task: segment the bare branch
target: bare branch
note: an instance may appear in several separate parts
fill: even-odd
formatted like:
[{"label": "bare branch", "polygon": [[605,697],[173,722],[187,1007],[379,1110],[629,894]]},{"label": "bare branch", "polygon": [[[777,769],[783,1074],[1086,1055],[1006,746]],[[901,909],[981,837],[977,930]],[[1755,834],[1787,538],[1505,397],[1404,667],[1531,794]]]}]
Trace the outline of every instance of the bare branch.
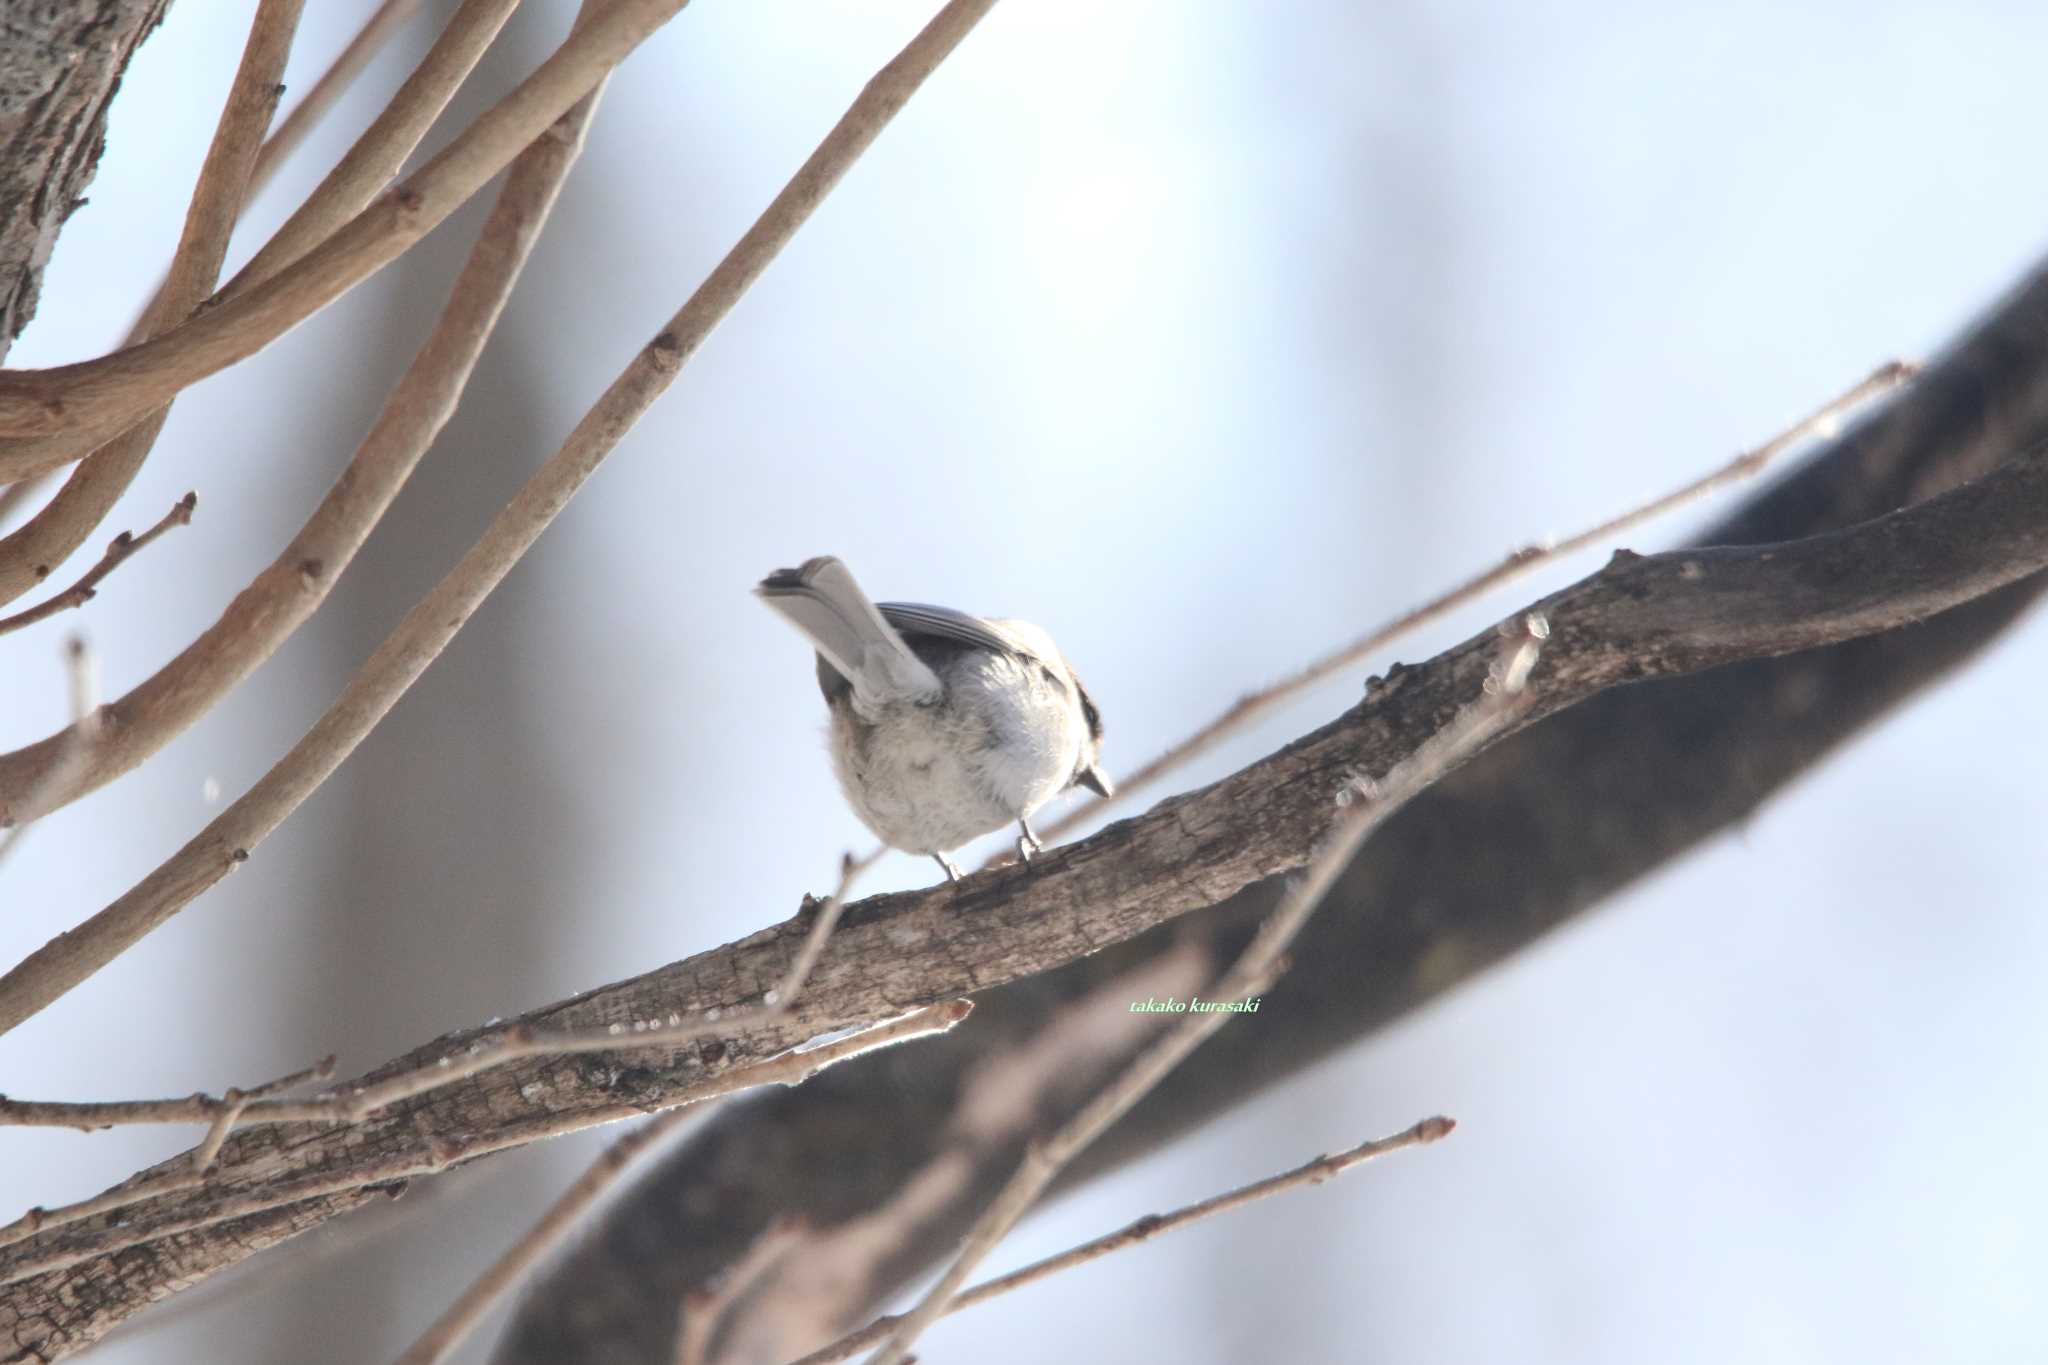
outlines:
[{"label": "bare branch", "polygon": [[[536,71],[417,172],[281,273],[151,340],[97,359],[48,369],[0,371],[0,437],[30,437],[131,421],[198,380],[253,353],[396,258],[478,191],[681,7],[686,0],[616,0],[605,12],[569,37]],[[36,462],[18,460],[0,443],[0,479],[33,472]]]},{"label": "bare branch", "polygon": [[251,176],[250,197],[258,195],[303,140],[329,112],[381,48],[422,8],[426,0],[384,0],[302,99],[285,115],[263,146]]},{"label": "bare branch", "polygon": [[[144,337],[157,337],[189,317],[213,290],[227,252],[230,236],[246,199],[250,177],[282,88],[279,83],[305,0],[260,0],[245,49],[196,184],[181,237],[164,283],[136,327]],[[139,406],[133,415],[147,417],[97,450],[71,474],[54,498],[23,526],[0,541],[0,605],[19,597],[77,549],[105,519],[149,454],[168,414],[168,404]]]},{"label": "bare branch", "polygon": [[[30,748],[0,758],[0,820],[22,810],[46,810],[135,766],[199,717],[277,648],[318,608],[453,412],[580,149],[596,97],[594,91],[516,162],[429,338],[396,386],[344,472],[299,533],[194,643],[112,706],[118,726],[79,743],[76,726]],[[189,891],[194,896],[263,837],[240,832],[265,818],[268,807],[251,793],[222,814],[143,888],[161,888],[164,876],[190,879],[194,847],[215,875]],[[41,776],[32,800],[10,799],[9,764]],[[313,789],[293,792],[291,774],[274,771],[264,781],[291,791],[276,820]],[[147,895],[133,890],[116,907]]]},{"label": "bare branch", "polygon": [[[1342,790],[1346,805],[1355,807],[1310,861],[1306,874],[1209,993],[1214,1001],[1233,1003],[1259,996],[1283,972],[1283,955],[1374,829],[1401,806],[1512,726],[1529,701],[1525,683],[1550,632],[1546,619],[1533,611],[1513,630],[1504,629],[1505,642],[1487,676],[1481,695],[1464,706],[1445,728],[1427,739],[1379,779],[1358,779]],[[1044,1142],[1030,1144],[1018,1169],[979,1219],[950,1266],[910,1312],[903,1316],[873,1358],[873,1365],[903,1365],[913,1344],[946,1310],[972,1270],[1014,1226],[1060,1172],[1234,1014],[1191,1011],[1145,1047],[1129,1065]]]},{"label": "bare branch", "polygon": [[[1398,639],[1479,599],[1486,593],[1537,568],[1588,548],[1609,544],[1623,534],[1731,484],[1760,473],[1772,461],[1810,437],[1832,434],[1844,415],[1911,378],[1918,367],[1895,359],[1750,451],[1679,488],[1561,540],[1519,548],[1503,560],[1389,622],[1323,656],[1288,677],[1240,698],[1220,715],[1131,774],[1121,777],[1112,796],[1080,805],[1051,823],[1042,837],[1055,840],[1194,760],[1265,712],[1332,677],[1357,666]],[[991,862],[1009,860],[1000,853]]]},{"label": "bare branch", "polygon": [[[612,1144],[588,1170],[557,1199],[540,1220],[480,1276],[398,1360],[396,1365],[429,1365],[442,1360],[463,1341],[490,1307],[545,1255],[626,1171],[634,1160],[695,1116],[695,1105],[685,1105],[662,1113]],[[749,1070],[755,1084],[797,1085],[837,1062],[910,1040],[951,1031],[972,1011],[971,1002],[961,999],[921,1009],[898,1019],[812,1051],[792,1053]]]},{"label": "bare branch", "polygon": [[[1283,1191],[1330,1180],[1365,1162],[1401,1150],[1438,1141],[1455,1130],[1455,1121],[1440,1116],[1422,1120],[1396,1135],[1363,1143],[1340,1153],[1318,1157],[1298,1167],[1161,1215],[1146,1215],[1120,1229],[963,1290],[945,1305],[942,1316],[961,1311],[1056,1274]],[[887,1315],[789,1365],[835,1365],[887,1340],[903,1319],[903,1315]]]},{"label": "bare branch", "polygon": [[121,564],[173,527],[188,525],[197,506],[196,492],[188,492],[160,521],[139,536],[125,530],[111,542],[100,560],[71,586],[34,607],[0,620],[0,636],[19,630],[67,610],[82,606],[96,595],[97,586]]},{"label": "bare branch", "polygon": [[[806,162],[663,330],[646,345],[460,561],[387,637],[320,721],[277,766],[155,873],[78,928],[45,946],[0,979],[0,1034],[51,1003],[227,874],[340,764],[432,662],[640,417],[918,87],[994,1],[953,0],[867,86]],[[0,816],[48,809],[126,771],[189,722],[190,694],[163,681],[169,668],[109,708],[122,720],[86,777],[26,809],[23,801],[60,750],[62,734],[0,758]],[[589,31],[632,7],[620,0]],[[201,695],[216,696],[226,688],[214,677]],[[302,580],[301,565],[286,571]]]},{"label": "bare branch", "polygon": [[99,1214],[110,1213],[154,1197],[193,1189],[204,1184],[227,1138],[250,1102],[325,1076],[332,1058],[321,1064],[286,1076],[246,1092],[232,1089],[217,1103],[204,1138],[185,1154],[95,1197],[53,1209],[33,1207],[17,1221],[0,1228],[0,1246],[14,1245],[45,1229],[60,1227]]},{"label": "bare branch", "polygon": [[[101,723],[97,663],[83,638],[74,636],[65,643],[65,657],[72,726],[71,733],[78,736],[71,749],[54,767],[55,780],[61,780],[75,767],[83,764],[87,750]],[[0,824],[0,864],[16,852],[29,827],[28,822],[10,825]]]},{"label": "bare branch", "polygon": [[[23,1284],[20,1303],[43,1303],[57,1272],[135,1245],[174,1237],[178,1274],[189,1279],[198,1260],[224,1266],[248,1252],[239,1232],[200,1232],[228,1219],[247,1229],[312,1226],[323,1208],[352,1208],[366,1186],[388,1184],[508,1147],[699,1096],[738,1069],[816,1034],[999,984],[1097,951],[1306,861],[1344,815],[1335,797],[1374,772],[1398,771],[1497,667],[1500,642],[1491,632],[1384,682],[1363,705],[1241,773],[1023,865],[977,875],[963,883],[873,898],[850,908],[789,1014],[706,1048],[689,1047],[665,1056],[641,1047],[637,1066],[513,1063],[404,1104],[358,1126],[281,1141],[274,1125],[231,1136],[209,1187],[45,1234],[0,1256],[0,1278]],[[1517,706],[1499,710],[1496,730],[1529,723],[1614,685],[1844,640],[1900,625],[2048,566],[2048,457],[2037,451],[1925,503],[1840,531],[1773,546],[1628,556],[1534,606],[1552,634]],[[650,974],[529,1015],[520,1023],[576,1028],[746,1005],[785,975],[810,933],[798,920]],[[504,1030],[495,1028],[438,1041],[377,1074],[400,1074]],[[124,1258],[123,1281],[135,1291],[136,1261]]]}]

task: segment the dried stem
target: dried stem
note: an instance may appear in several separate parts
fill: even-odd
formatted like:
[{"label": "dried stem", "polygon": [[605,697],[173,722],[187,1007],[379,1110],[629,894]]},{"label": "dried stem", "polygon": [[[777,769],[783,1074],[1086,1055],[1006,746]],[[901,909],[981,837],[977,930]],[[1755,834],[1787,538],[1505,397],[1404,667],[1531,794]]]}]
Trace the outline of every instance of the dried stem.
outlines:
[{"label": "dried stem", "polygon": [[[88,977],[225,875],[326,779],[424,671],[642,415],[916,89],[992,5],[994,0],[953,0],[870,83],[787,185],[662,331],[646,345],[460,561],[390,634],[313,729],[258,784],[148,878],[71,933],[51,942],[0,979],[0,1034],[41,1009]],[[0,809],[8,808],[52,754],[53,740],[0,758]],[[130,752],[110,758],[109,773],[132,767],[141,755]],[[619,0],[587,32],[633,7]],[[137,728],[152,710],[136,707]],[[176,730],[153,737],[160,745]]]},{"label": "dried stem", "polygon": [[[1042,832],[1046,840],[1059,838],[1200,756],[1258,716],[1331,677],[1350,670],[1397,639],[1472,602],[1485,593],[1543,565],[1594,546],[1740,480],[1754,476],[1776,458],[1809,437],[1829,433],[1849,411],[1908,380],[1917,370],[1912,364],[1895,359],[1757,447],[1677,489],[1557,542],[1523,547],[1507,556],[1503,561],[1328,654],[1278,682],[1240,698],[1223,713],[1133,773],[1119,777],[1115,795],[1086,803],[1061,816]],[[1010,861],[1008,855],[997,855],[991,862]]]},{"label": "dried stem", "polygon": [[[472,1330],[488,1309],[571,1229],[587,1209],[618,1181],[635,1159],[693,1118],[698,1104],[691,1103],[665,1111],[616,1141],[564,1192],[535,1225],[496,1260],[397,1361],[397,1365],[429,1365],[444,1359]],[[750,1084],[796,1086],[836,1062],[909,1040],[949,1031],[970,1014],[972,1003],[964,999],[931,1006],[818,1049],[788,1054],[749,1070]]]},{"label": "dried stem", "polygon": [[[1214,1000],[1233,1002],[1262,993],[1284,969],[1282,956],[1373,830],[1398,808],[1513,725],[1530,701],[1525,684],[1550,629],[1542,617],[1531,614],[1507,639],[1487,681],[1486,692],[1381,779],[1356,781],[1348,793],[1361,797],[1246,949],[1208,992]],[[1016,1172],[967,1235],[956,1259],[914,1308],[902,1317],[871,1365],[902,1365],[915,1341],[944,1312],[972,1270],[1028,1210],[1059,1171],[1160,1082],[1232,1014],[1190,1013],[1173,1024],[1044,1142],[1032,1144]]]},{"label": "dried stem", "polygon": [[0,636],[19,630],[67,610],[82,606],[96,595],[97,585],[128,559],[172,528],[189,524],[197,504],[196,492],[188,492],[160,521],[139,536],[125,530],[111,542],[100,560],[70,587],[34,607],[0,620]]},{"label": "dried stem", "polygon": [[[1327,1181],[1367,1161],[1398,1151],[1440,1140],[1456,1128],[1453,1120],[1441,1116],[1425,1119],[1393,1136],[1366,1142],[1338,1154],[1320,1156],[1296,1168],[1161,1215],[1147,1215],[1118,1230],[964,1290],[944,1307],[942,1317],[974,1306],[1056,1274],[1286,1190]],[[831,1344],[793,1361],[789,1365],[836,1365],[873,1346],[881,1344],[902,1321],[901,1315],[886,1315]]]}]

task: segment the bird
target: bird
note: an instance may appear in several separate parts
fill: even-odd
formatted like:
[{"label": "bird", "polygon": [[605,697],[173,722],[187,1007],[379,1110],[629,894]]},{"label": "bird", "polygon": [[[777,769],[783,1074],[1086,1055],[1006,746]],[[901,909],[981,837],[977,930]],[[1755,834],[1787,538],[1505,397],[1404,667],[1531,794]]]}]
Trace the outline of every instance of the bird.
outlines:
[{"label": "bird", "polygon": [[1030,823],[1033,814],[1060,793],[1079,785],[1107,798],[1115,787],[1098,762],[1103,730],[1100,711],[1048,633],[1029,622],[977,616],[923,603],[870,601],[841,560],[828,554],[767,575],[754,590],[761,600],[796,628],[815,649],[817,678],[829,712],[829,749],[839,783],[856,816],[889,847],[933,858],[951,882],[962,872],[948,854],[976,838],[1016,822],[1018,855],[1027,860],[1044,847]]}]

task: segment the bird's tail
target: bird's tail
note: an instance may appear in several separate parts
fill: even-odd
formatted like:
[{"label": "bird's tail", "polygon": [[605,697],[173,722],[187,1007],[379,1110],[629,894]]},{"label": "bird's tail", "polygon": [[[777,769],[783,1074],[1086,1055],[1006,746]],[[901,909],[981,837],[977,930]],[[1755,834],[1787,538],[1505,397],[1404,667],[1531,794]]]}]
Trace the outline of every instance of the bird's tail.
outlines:
[{"label": "bird's tail", "polygon": [[925,701],[936,697],[943,688],[937,676],[908,646],[868,598],[839,558],[819,555],[795,569],[778,569],[760,582],[755,591],[764,602],[791,623],[810,641],[820,655],[852,684],[857,702],[865,709],[902,700]]}]

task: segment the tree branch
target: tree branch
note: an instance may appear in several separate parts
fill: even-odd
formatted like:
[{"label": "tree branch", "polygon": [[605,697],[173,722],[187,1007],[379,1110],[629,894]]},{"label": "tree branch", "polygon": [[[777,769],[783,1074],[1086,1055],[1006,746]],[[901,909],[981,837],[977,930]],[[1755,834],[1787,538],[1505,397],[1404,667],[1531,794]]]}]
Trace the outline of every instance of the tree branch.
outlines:
[{"label": "tree branch", "polygon": [[[1390,679],[1342,717],[1235,775],[1025,864],[981,874],[962,884],[871,898],[851,907],[789,1014],[712,1045],[575,1062],[516,1063],[398,1106],[344,1134],[282,1138],[270,1127],[230,1137],[206,1191],[171,1195],[129,1208],[118,1222],[89,1219],[0,1253],[0,1329],[64,1341],[73,1330],[94,1335],[148,1298],[152,1262],[189,1279],[247,1255],[249,1236],[277,1236],[359,1203],[365,1189],[549,1135],[652,1108],[818,1034],[981,990],[1089,955],[1184,913],[1218,904],[1252,882],[1302,865],[1341,814],[1337,794],[1413,755],[1485,681],[1499,645],[1491,631]],[[1647,557],[1619,554],[1607,568],[1535,604],[1552,629],[1517,722],[1553,713],[1622,682],[1666,676],[1879,632],[2010,583],[2048,560],[2048,460],[2036,452],[1927,503],[1842,531],[1759,549],[1691,550]],[[800,917],[686,961],[527,1015],[513,1027],[589,1027],[748,1005],[783,977],[809,935]],[[454,1034],[370,1074],[409,1069],[485,1041],[504,1028]],[[89,1320],[63,1305],[79,1300],[81,1279],[93,1282]],[[124,1256],[115,1276],[107,1253],[146,1245],[148,1254]]]},{"label": "tree branch", "polygon": [[9,15],[9,41],[0,47],[0,189],[0,358],[35,314],[44,271],[64,222],[83,200],[104,146],[107,109],[135,51],[161,21],[169,0],[100,0],[96,2],[14,7]]},{"label": "tree branch", "polygon": [[[2040,575],[1903,631],[1683,678],[1613,689],[1504,741],[1397,814],[1350,869],[1331,910],[1312,923],[1260,1029],[1225,1030],[1068,1169],[1068,1186],[1155,1150],[1450,990],[1754,811],[1771,794],[1996,639],[2048,584]],[[850,1328],[953,1245],[1032,1139],[1080,1103],[1071,1076],[1098,1077],[1135,1046],[1057,1030],[1076,1000],[1131,998],[1130,981],[1168,961],[1227,961],[1272,906],[1277,887],[1266,881],[1214,908],[1025,981],[978,992],[975,1021],[910,1066],[855,1064],[803,1092],[731,1105],[660,1160],[530,1292],[493,1358],[501,1365],[539,1365],[570,1358],[665,1364],[676,1332],[675,1307],[739,1262],[764,1229],[793,1218],[812,1230],[723,1330],[768,1358],[789,1359]],[[1849,525],[1961,483],[2048,435],[2048,268],[2044,266],[1885,406],[1702,538],[1723,546],[1781,541]],[[1006,1132],[976,1127],[970,1099],[996,1086],[1012,1097]],[[934,1199],[928,1177],[941,1157],[952,1161],[950,1184]],[[1402,670],[1393,685],[1406,692],[1417,676]]]},{"label": "tree branch", "polygon": [[[161,335],[189,317],[214,289],[282,88],[281,79],[305,0],[260,0],[247,42],[196,183],[181,235],[165,280],[134,329],[145,339]],[[104,520],[146,460],[169,414],[167,401],[94,452],[67,479],[56,495],[22,527],[0,539],[0,605],[21,596],[78,548]]]},{"label": "tree branch", "polygon": [[[30,437],[132,421],[192,383],[250,355],[397,257],[463,204],[684,5],[685,0],[617,0],[603,14],[573,34],[535,72],[418,171],[280,274],[148,341],[90,361],[46,369],[0,371],[0,437]],[[21,460],[0,441],[0,480],[35,472],[38,462]]]},{"label": "tree branch", "polygon": [[[914,92],[992,5],[994,0],[953,0],[877,74],[796,173],[659,334],[646,344],[464,556],[386,638],[311,731],[269,773],[145,880],[78,928],[56,938],[0,978],[0,1034],[73,988],[230,872],[336,769],[441,652],[656,399]],[[246,592],[220,623],[175,662],[107,708],[108,720],[85,774],[56,791],[45,776],[66,745],[65,732],[0,757],[0,818],[22,819],[58,806],[130,769],[201,714],[280,639],[275,621],[297,594],[321,592],[326,559],[291,560],[290,554],[271,569],[269,590]],[[251,637],[264,645],[255,659]]]},{"label": "tree branch", "polygon": [[151,528],[139,535],[124,531],[111,542],[99,561],[71,586],[34,607],[0,619],[0,636],[14,632],[67,610],[82,606],[96,596],[97,585],[123,563],[173,527],[189,525],[197,504],[196,493],[189,492]]}]

